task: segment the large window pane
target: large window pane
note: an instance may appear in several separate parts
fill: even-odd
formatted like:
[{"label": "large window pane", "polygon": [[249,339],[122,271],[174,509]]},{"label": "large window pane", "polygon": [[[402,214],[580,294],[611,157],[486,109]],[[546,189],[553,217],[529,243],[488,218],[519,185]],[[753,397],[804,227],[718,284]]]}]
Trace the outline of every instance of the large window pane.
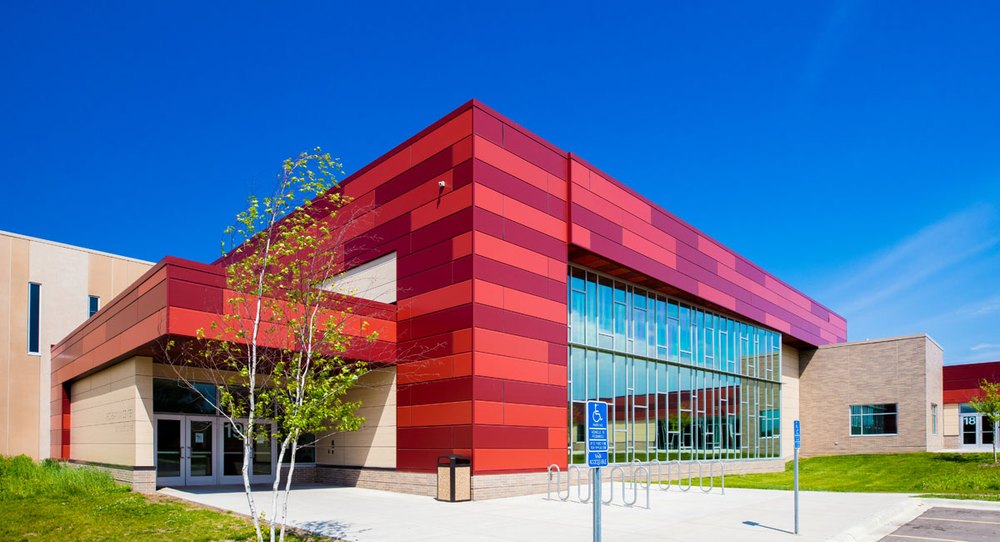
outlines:
[{"label": "large window pane", "polygon": [[154,412],[202,414],[216,414],[217,390],[215,384],[194,382],[187,384],[174,380],[164,379],[153,379],[153,408]]},{"label": "large window pane", "polygon": [[[571,406],[570,425],[571,461],[577,464],[585,461],[577,411],[590,398],[609,402],[614,420],[612,442],[614,462],[651,459],[654,448],[661,459],[747,458],[780,456],[780,334],[673,300],[655,292],[586,270],[571,268],[569,292],[570,384],[568,395]],[[895,405],[858,407],[851,410],[852,431],[866,433],[895,431]]]}]

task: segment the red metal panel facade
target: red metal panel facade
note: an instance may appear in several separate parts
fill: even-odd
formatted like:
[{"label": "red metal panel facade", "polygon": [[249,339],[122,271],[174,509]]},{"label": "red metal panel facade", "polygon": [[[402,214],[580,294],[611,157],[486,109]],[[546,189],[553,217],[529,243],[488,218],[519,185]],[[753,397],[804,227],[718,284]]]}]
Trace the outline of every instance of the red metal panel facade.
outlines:
[{"label": "red metal panel facade", "polygon": [[[397,365],[397,469],[407,471],[433,471],[439,455],[453,453],[471,454],[474,474],[540,471],[553,463],[566,467],[568,436],[567,387],[567,267],[570,260],[598,259],[627,273],[640,274],[671,292],[783,332],[788,340],[814,346],[846,340],[846,321],[578,158],[555,147],[478,102],[467,103],[342,182],[339,189],[353,200],[330,224],[345,234],[339,253],[346,268],[396,252],[398,302],[381,335],[386,350],[376,358],[394,357]],[[119,358],[162,335],[169,321],[170,332],[192,335],[210,316],[225,312],[224,267],[190,263],[158,266],[55,348],[53,359],[53,417],[65,413],[62,383]],[[53,453],[66,453],[57,434],[53,432]]]},{"label": "red metal panel facade", "polygon": [[767,326],[808,345],[815,346],[846,341],[846,320],[786,284],[588,164],[575,155],[570,155],[571,243],[632,270],[694,295],[714,307]]},{"label": "red metal panel facade", "polygon": [[568,435],[567,400],[567,348],[568,174],[565,154],[531,135],[513,123],[477,104],[474,108],[473,174],[476,179],[473,240],[475,329],[473,339],[474,401],[473,465],[476,473],[497,473],[544,470],[552,462],[566,467]]},{"label": "red metal panel facade", "polygon": [[1000,382],[1000,361],[992,362],[947,366],[943,367],[943,400],[945,404],[965,403],[978,394],[981,381],[985,379],[992,382]]}]

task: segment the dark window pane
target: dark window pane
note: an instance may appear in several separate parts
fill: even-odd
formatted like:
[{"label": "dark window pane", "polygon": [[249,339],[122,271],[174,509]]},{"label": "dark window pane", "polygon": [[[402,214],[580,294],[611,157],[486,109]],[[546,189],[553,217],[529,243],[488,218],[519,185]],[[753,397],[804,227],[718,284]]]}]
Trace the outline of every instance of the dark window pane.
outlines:
[{"label": "dark window pane", "polygon": [[[316,455],[316,449],[315,444],[316,438],[314,434],[310,433],[304,433],[299,438],[299,447],[296,452],[295,457],[296,463],[315,463]],[[282,460],[284,463],[290,463],[290,454],[286,453]]]},{"label": "dark window pane", "polygon": [[93,316],[99,309],[100,301],[100,297],[91,295],[88,300],[88,317]]},{"label": "dark window pane", "polygon": [[153,412],[166,412],[204,414],[212,414],[216,413],[215,407],[216,389],[215,385],[206,383],[193,383],[189,386],[181,382],[164,379],[154,379],[153,386]]},{"label": "dark window pane", "polygon": [[28,352],[35,354],[40,353],[40,284],[34,283],[29,283],[28,314]]},{"label": "dark window pane", "polygon": [[851,435],[889,435],[897,433],[897,404],[875,404],[871,405],[850,405]]},{"label": "dark window pane", "polygon": [[173,477],[180,476],[180,460],[181,450],[180,446],[181,436],[181,420],[174,420],[158,419],[157,424],[157,445],[156,462],[157,476],[164,477]]}]

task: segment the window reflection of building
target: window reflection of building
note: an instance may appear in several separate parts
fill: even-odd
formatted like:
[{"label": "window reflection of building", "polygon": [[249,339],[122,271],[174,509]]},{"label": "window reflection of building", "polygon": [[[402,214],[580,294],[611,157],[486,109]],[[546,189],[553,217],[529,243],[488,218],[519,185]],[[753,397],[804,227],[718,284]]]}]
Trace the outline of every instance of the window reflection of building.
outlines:
[{"label": "window reflection of building", "polygon": [[[571,267],[569,281],[569,375],[570,429],[583,424],[586,400],[608,401],[613,423],[610,429],[610,451],[614,462],[683,459],[750,459],[780,456],[780,398],[781,335],[668,297],[664,295],[583,268]],[[570,463],[584,462],[584,443],[571,430]]]}]

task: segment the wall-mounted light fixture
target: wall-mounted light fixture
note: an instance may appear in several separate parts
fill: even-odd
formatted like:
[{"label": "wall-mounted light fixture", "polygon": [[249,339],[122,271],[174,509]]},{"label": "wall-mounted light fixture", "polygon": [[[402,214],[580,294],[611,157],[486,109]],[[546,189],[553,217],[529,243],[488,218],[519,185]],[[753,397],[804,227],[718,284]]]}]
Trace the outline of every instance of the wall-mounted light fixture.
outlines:
[{"label": "wall-mounted light fixture", "polygon": [[446,186],[446,181],[444,180],[439,180],[438,182],[438,186],[440,189],[444,189]]}]

